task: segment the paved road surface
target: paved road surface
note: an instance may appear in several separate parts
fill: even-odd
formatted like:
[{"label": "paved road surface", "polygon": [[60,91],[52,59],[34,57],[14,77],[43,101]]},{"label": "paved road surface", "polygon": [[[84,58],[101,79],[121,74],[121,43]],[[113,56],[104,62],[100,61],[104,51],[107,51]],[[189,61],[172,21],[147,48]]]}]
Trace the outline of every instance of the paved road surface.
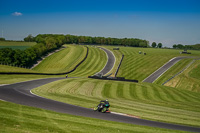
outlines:
[{"label": "paved road surface", "polygon": [[101,74],[104,75],[111,71],[115,63],[115,57],[111,51],[107,49],[100,47],[104,52],[106,52],[108,59],[107,63],[103,69],[99,72],[95,75]]},{"label": "paved road surface", "polygon": [[[164,128],[170,129],[187,131],[200,132],[200,128],[194,127],[185,126],[181,125],[171,124],[153,121],[145,120],[131,117],[125,116],[109,113],[103,113],[95,112],[91,109],[85,108],[56,101],[44,98],[34,95],[30,92],[30,90],[37,87],[54,81],[63,79],[65,78],[50,78],[48,79],[43,79],[12,84],[10,85],[0,86],[0,99],[11,102],[19,104],[31,106],[63,113],[64,113],[81,116],[96,118],[106,120],[114,121],[133,124],[140,125],[141,125]],[[111,105],[112,107],[112,102]]]},{"label": "paved road surface", "polygon": [[145,82],[152,83],[158,78],[165,72],[170,68],[176,63],[182,59],[187,57],[176,57],[172,59],[160,68],[148,77],[144,80],[142,81]]}]

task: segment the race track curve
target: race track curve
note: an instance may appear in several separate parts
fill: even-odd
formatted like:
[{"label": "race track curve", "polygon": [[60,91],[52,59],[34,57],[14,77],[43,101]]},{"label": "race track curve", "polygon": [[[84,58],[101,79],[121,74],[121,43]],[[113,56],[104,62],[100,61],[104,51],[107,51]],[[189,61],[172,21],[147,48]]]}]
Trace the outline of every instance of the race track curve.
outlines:
[{"label": "race track curve", "polygon": [[185,57],[183,56],[181,57],[177,57],[173,58],[161,67],[156,71],[149,76],[145,79],[142,81],[145,82],[152,83],[164,73],[175,64],[182,59],[187,58],[189,57]]},{"label": "race track curve", "polygon": [[105,48],[99,47],[101,49],[107,54],[107,58],[108,58],[107,62],[105,66],[101,71],[94,75],[96,75],[100,74],[104,75],[111,71],[114,66],[115,62],[115,57],[113,53],[109,50]]},{"label": "race track curve", "polygon": [[[120,115],[109,113],[103,113],[95,112],[91,109],[81,107],[64,103],[44,98],[35,95],[31,93],[31,89],[35,88],[48,83],[58,80],[65,79],[63,78],[49,78],[47,79],[42,79],[29,81],[18,83],[8,85],[0,86],[0,99],[10,102],[40,108],[48,110],[56,111],[57,112],[64,113],[81,116],[96,118],[105,120],[114,121],[132,124],[149,126],[177,130],[189,131],[196,132],[200,132],[200,128],[198,127],[193,127],[181,125],[172,124],[154,121],[147,120],[131,117]],[[67,83],[67,78],[66,81]]]}]

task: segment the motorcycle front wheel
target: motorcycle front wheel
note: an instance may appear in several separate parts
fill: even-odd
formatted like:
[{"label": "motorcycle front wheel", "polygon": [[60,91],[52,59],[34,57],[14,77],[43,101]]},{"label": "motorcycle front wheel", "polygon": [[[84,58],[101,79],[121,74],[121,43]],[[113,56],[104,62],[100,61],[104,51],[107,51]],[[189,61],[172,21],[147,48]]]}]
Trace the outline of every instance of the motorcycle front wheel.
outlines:
[{"label": "motorcycle front wheel", "polygon": [[98,107],[94,107],[94,111],[97,111],[98,109]]},{"label": "motorcycle front wheel", "polygon": [[107,110],[107,108],[105,107],[100,111],[103,113],[105,113]]}]

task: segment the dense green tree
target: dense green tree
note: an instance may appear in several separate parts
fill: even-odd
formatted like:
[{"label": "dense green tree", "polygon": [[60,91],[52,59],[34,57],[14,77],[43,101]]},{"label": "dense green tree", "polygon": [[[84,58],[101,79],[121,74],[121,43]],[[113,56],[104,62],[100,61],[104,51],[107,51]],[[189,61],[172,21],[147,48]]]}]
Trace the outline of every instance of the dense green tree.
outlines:
[{"label": "dense green tree", "polygon": [[5,41],[5,38],[1,37],[0,36],[0,41]]},{"label": "dense green tree", "polygon": [[177,47],[179,49],[184,49],[184,46],[182,44],[178,44]]},{"label": "dense green tree", "polygon": [[153,42],[152,45],[153,48],[157,47],[157,46],[156,42]]},{"label": "dense green tree", "polygon": [[48,50],[55,49],[57,47],[56,44],[56,39],[55,39],[52,37],[48,37],[45,39],[45,43]]},{"label": "dense green tree", "polygon": [[147,47],[147,43],[145,42],[140,42],[139,45],[139,47]]},{"label": "dense green tree", "polygon": [[174,43],[173,48],[176,49],[177,47],[176,43],[175,45]]},{"label": "dense green tree", "polygon": [[158,48],[162,48],[162,43],[158,43],[158,47],[157,45]]},{"label": "dense green tree", "polygon": [[35,40],[35,39],[30,33],[25,39],[24,37],[24,41],[27,42],[34,42]]}]

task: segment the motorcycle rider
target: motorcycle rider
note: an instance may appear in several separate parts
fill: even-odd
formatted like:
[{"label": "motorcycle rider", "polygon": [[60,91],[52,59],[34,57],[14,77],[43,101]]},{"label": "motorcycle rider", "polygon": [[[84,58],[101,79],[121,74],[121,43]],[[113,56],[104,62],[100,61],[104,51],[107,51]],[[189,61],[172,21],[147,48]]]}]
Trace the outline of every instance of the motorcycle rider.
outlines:
[{"label": "motorcycle rider", "polygon": [[104,100],[101,100],[99,106],[98,104],[98,108],[107,104],[109,105],[108,107],[108,109],[110,105],[108,100],[108,99]]}]

